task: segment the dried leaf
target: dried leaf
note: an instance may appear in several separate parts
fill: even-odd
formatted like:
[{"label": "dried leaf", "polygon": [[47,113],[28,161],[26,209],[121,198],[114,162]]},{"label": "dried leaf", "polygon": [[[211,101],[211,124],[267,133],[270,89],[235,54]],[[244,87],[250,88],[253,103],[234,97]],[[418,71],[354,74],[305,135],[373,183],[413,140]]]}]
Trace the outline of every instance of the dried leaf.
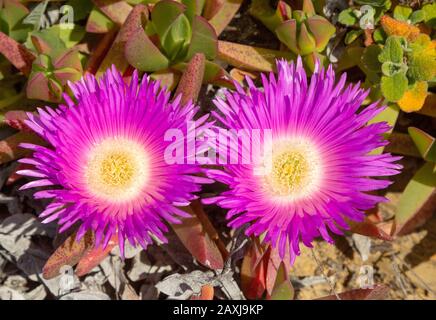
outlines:
[{"label": "dried leaf", "polygon": [[253,71],[260,71],[267,72],[275,70],[276,59],[283,58],[287,60],[291,60],[295,57],[291,52],[287,52],[268,49],[245,45],[224,41],[218,41],[218,58],[237,68],[245,69]]}]

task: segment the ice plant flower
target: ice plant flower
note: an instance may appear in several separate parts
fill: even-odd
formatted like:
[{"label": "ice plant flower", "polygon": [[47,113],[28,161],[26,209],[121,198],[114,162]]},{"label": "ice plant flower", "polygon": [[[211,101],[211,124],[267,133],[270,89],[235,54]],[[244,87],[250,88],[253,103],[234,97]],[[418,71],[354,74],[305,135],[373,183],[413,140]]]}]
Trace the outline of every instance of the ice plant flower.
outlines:
[{"label": "ice plant flower", "polygon": [[[328,231],[338,234],[349,228],[347,219],[358,221],[364,219],[364,211],[373,207],[385,198],[369,192],[387,187],[392,182],[381,179],[374,179],[370,176],[388,176],[397,174],[402,167],[394,161],[401,159],[388,154],[370,154],[372,150],[384,146],[388,143],[382,136],[390,129],[386,122],[367,124],[370,120],[385,108],[375,103],[361,110],[361,106],[368,92],[360,89],[359,84],[347,85],[345,73],[337,82],[331,65],[327,70],[317,66],[309,82],[299,57],[296,64],[283,61],[277,63],[278,75],[270,74],[261,76],[263,88],[257,88],[249,78],[247,91],[236,83],[236,91],[226,93],[224,98],[216,98],[215,103],[219,111],[212,113],[222,126],[235,132],[259,130],[270,131],[269,147],[259,149],[270,150],[270,170],[260,175],[256,168],[268,168],[266,154],[251,152],[251,163],[226,164],[222,169],[208,169],[208,176],[227,185],[229,189],[216,196],[202,200],[207,204],[215,203],[228,210],[229,227],[238,228],[247,224],[246,235],[263,236],[264,242],[278,249],[281,258],[288,257],[292,264],[300,251],[299,245],[301,240],[307,247],[312,247],[312,240],[319,236],[332,243],[332,238]],[[251,149],[263,141],[251,136]],[[245,148],[241,139],[237,139],[239,156]]]},{"label": "ice plant flower", "polygon": [[[95,231],[95,246],[102,244],[106,246],[111,237],[117,234],[122,255],[126,238],[134,246],[138,244],[145,248],[153,241],[153,237],[165,242],[166,222],[177,223],[180,216],[188,215],[177,206],[185,206],[198,196],[193,194],[201,189],[201,184],[210,180],[195,175],[200,171],[199,165],[169,164],[164,160],[164,152],[169,143],[163,139],[167,129],[181,129],[187,139],[195,139],[194,135],[187,132],[195,129],[198,134],[208,127],[207,116],[193,120],[199,108],[191,104],[180,106],[180,97],[170,102],[170,93],[159,87],[159,83],[144,76],[139,84],[137,71],[133,73],[130,84],[125,84],[120,73],[113,67],[98,80],[93,75],[87,75],[78,82],[70,85],[76,101],[64,94],[65,104],[54,110],[48,107],[38,109],[37,114],[28,113],[27,125],[48,142],[48,146],[25,144],[21,146],[33,151],[33,156],[19,161],[34,166],[32,170],[22,170],[19,174],[39,178],[24,185],[21,189],[44,187],[34,194],[35,198],[49,198],[54,199],[40,215],[48,222],[58,219],[61,233],[77,222],[81,225],[76,236],[78,240],[89,230]],[[190,130],[185,124],[192,120]]]}]

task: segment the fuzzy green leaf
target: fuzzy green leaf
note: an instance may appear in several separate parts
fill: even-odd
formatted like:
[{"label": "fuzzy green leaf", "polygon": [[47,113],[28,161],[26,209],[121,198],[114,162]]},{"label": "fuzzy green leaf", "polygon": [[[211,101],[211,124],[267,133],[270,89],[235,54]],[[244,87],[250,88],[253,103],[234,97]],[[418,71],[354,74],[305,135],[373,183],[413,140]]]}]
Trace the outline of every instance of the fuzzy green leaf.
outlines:
[{"label": "fuzzy green leaf", "polygon": [[409,18],[411,23],[412,24],[416,24],[424,21],[425,19],[425,15],[423,11],[424,10],[416,10],[411,14]]},{"label": "fuzzy green leaf", "polygon": [[424,5],[422,8],[422,10],[424,14],[424,20],[427,25],[433,28],[436,28],[436,3],[431,3]]},{"label": "fuzzy green leaf", "polygon": [[407,21],[410,16],[411,15],[413,10],[409,7],[407,6],[397,5],[394,10],[393,15],[396,20],[403,21]]},{"label": "fuzzy green leaf", "polygon": [[385,45],[382,50],[381,54],[378,56],[378,60],[383,63],[384,62],[388,62],[388,61],[396,63],[401,63],[403,60],[403,50],[401,44],[400,37],[392,36],[390,36],[387,40]]},{"label": "fuzzy green leaf", "polygon": [[381,79],[381,88],[383,96],[389,101],[394,102],[398,101],[402,97],[408,86],[408,82],[407,78],[404,73],[397,73],[390,77],[384,76]]}]

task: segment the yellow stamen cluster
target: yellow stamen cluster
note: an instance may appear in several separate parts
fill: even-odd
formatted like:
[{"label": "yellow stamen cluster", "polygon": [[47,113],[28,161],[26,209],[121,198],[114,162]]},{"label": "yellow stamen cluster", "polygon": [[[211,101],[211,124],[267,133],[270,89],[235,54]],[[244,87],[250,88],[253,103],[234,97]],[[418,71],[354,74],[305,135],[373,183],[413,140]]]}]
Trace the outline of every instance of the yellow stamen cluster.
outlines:
[{"label": "yellow stamen cluster", "polygon": [[311,143],[305,140],[285,139],[273,144],[272,153],[271,172],[265,176],[267,186],[270,190],[273,196],[287,200],[293,200],[304,197],[316,190],[321,176],[321,166],[318,152]]},{"label": "yellow stamen cluster", "polygon": [[112,202],[116,202],[128,200],[133,198],[141,192],[144,185],[148,179],[148,160],[145,151],[141,145],[126,139],[110,138],[95,146],[90,151],[86,168],[84,173],[86,182],[89,189],[94,195],[104,198]]}]

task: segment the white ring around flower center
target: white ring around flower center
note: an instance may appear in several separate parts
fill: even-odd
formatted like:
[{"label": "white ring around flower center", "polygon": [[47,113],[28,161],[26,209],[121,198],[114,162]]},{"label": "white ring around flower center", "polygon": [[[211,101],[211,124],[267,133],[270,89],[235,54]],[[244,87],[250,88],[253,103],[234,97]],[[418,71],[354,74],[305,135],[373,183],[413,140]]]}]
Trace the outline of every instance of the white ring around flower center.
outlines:
[{"label": "white ring around flower center", "polygon": [[322,165],[319,152],[313,143],[307,139],[303,138],[284,138],[282,139],[276,139],[272,141],[272,153],[269,173],[264,176],[265,185],[275,199],[286,201],[294,201],[309,196],[318,189],[321,180],[322,170]]},{"label": "white ring around flower center", "polygon": [[90,150],[85,171],[85,177],[88,188],[95,195],[111,202],[121,202],[133,199],[141,192],[149,177],[149,163],[147,155],[142,145],[134,141],[123,138],[109,138],[95,146]]}]

